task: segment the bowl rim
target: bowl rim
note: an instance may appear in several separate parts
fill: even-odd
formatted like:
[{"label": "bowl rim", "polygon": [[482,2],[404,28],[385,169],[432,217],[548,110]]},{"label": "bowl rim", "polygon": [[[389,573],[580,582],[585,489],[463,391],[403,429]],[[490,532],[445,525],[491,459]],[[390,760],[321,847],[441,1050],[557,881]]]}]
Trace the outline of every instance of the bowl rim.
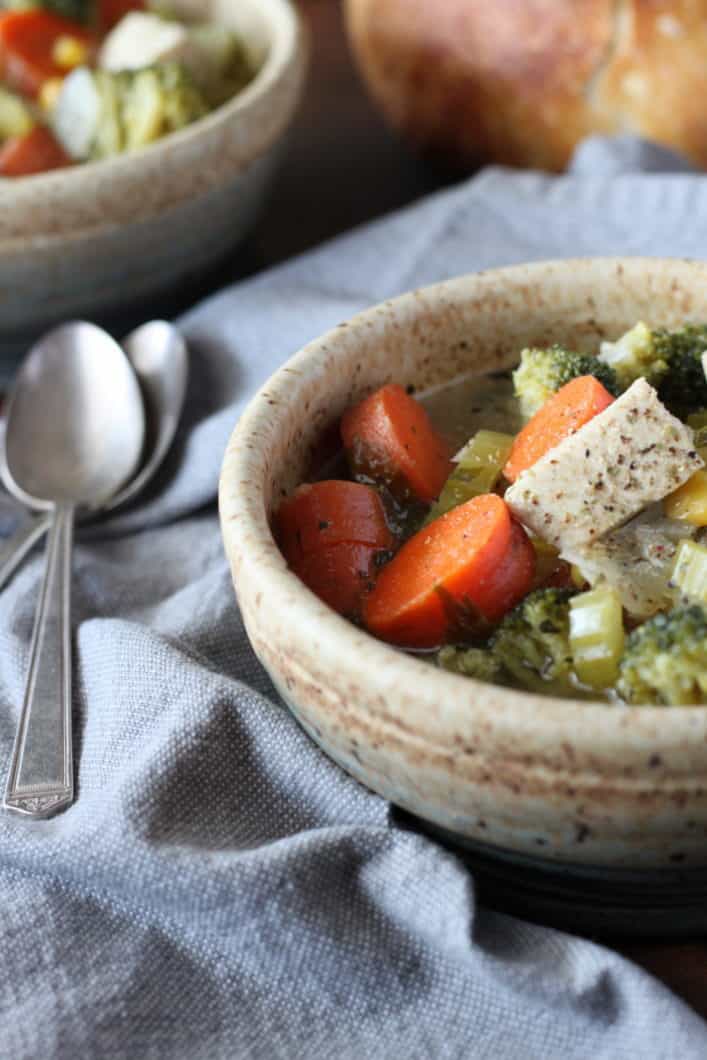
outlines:
[{"label": "bowl rim", "polygon": [[[585,750],[596,747],[613,758],[612,749],[631,747],[644,758],[647,739],[659,750],[682,747],[707,737],[707,705],[663,709],[649,705],[625,707],[606,702],[563,699],[510,689],[439,670],[374,638],[329,609],[289,570],[272,536],[263,499],[263,488],[280,409],[296,401],[303,379],[336,352],[342,324],[304,346],[276,371],[250,401],[233,430],[222,464],[219,493],[222,534],[239,600],[250,612],[258,595],[268,601],[268,611],[257,610],[258,622],[270,611],[297,607],[297,621],[290,624],[289,656],[308,655],[313,628],[316,632],[318,656],[336,660],[336,667],[361,678],[360,651],[366,651],[365,691],[382,702],[393,704],[401,682],[415,689],[415,699],[422,707],[403,718],[392,707],[383,720],[396,732],[446,751],[471,705],[483,719],[486,731],[495,731],[498,747],[512,733],[518,738],[518,726],[533,744],[539,728],[555,743],[564,740]],[[347,339],[363,328],[368,337],[385,329],[381,309],[414,319],[417,306],[457,300],[481,285],[498,288],[504,282],[542,283],[543,276],[558,268],[590,279],[593,270],[616,269],[651,273],[667,268],[699,280],[702,287],[707,280],[707,264],[685,259],[634,257],[600,257],[549,260],[470,273],[408,292],[360,312],[344,323]],[[692,773],[695,765],[684,762],[679,775]],[[433,707],[434,724],[424,714]]]},{"label": "bowl rim", "polygon": [[[267,151],[282,134],[298,102],[308,53],[308,38],[303,18],[290,0],[250,0],[267,23],[273,35],[266,55],[252,80],[234,96],[197,121],[137,151],[16,179],[0,178],[0,191],[9,208],[21,210],[42,197],[56,200],[59,208],[66,201],[97,196],[107,183],[136,184],[153,172],[160,155],[176,154],[193,142],[217,134],[221,128],[237,123],[246,115],[274,96],[290,75],[294,76],[291,95],[267,128],[258,123],[258,135],[248,139],[239,161],[238,171],[248,167]],[[40,231],[3,237],[0,222],[0,252],[48,246],[55,242],[113,231],[126,222],[109,220],[79,226],[75,230]],[[147,214],[150,218],[175,207],[190,194],[172,196],[156,210]],[[204,192],[218,182],[215,175]]]}]

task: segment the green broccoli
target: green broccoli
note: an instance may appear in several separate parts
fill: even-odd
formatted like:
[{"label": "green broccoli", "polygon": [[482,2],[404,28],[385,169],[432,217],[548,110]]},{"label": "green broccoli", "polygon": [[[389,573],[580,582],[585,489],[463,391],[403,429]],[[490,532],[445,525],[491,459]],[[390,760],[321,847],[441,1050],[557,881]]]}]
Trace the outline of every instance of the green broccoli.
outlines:
[{"label": "green broccoli", "polygon": [[656,349],[654,332],[643,322],[639,322],[615,342],[602,342],[599,360],[614,371],[621,391],[626,389],[639,378],[643,378],[657,389],[669,370],[668,364],[662,353]]},{"label": "green broccoli", "polygon": [[572,683],[572,654],[569,642],[569,602],[575,591],[569,589],[543,588],[532,592],[504,618],[488,644],[499,665],[515,684],[533,691],[565,693],[576,688]]},{"label": "green broccoli", "polygon": [[208,113],[210,107],[184,67],[177,63],[164,63],[130,73],[124,72],[118,76],[123,77],[124,91],[122,103],[126,150],[133,150],[153,142],[166,134],[179,130]]},{"label": "green broccoli", "polygon": [[674,331],[658,329],[653,332],[653,343],[657,356],[665,360],[669,369],[658,388],[660,398],[670,410],[679,415],[684,415],[707,405],[707,379],[702,362],[702,355],[707,349],[707,324],[686,326]]},{"label": "green broccoli", "polygon": [[707,611],[699,604],[677,607],[669,612],[656,615],[637,628],[629,635],[620,664],[616,690],[624,701],[631,704],[688,705],[707,703]]},{"label": "green broccoli", "polygon": [[707,404],[707,381],[701,358],[707,347],[707,325],[686,325],[674,331],[662,328],[651,329],[641,321],[614,343],[603,342],[599,356],[600,361],[614,370],[621,390],[625,389],[641,376],[657,389],[661,400],[674,413],[681,416]]},{"label": "green broccoli", "polygon": [[573,379],[583,375],[594,375],[612,394],[617,395],[620,391],[613,369],[592,355],[575,352],[558,345],[554,345],[546,349],[528,347],[522,351],[520,364],[513,374],[514,389],[519,401],[523,415],[528,418],[532,417],[551,395]]},{"label": "green broccoli", "polygon": [[501,665],[488,648],[480,647],[456,647],[449,645],[440,649],[436,654],[437,665],[443,669],[483,681],[492,682],[499,680]]},{"label": "green broccoli", "polygon": [[210,107],[182,64],[168,62],[133,71],[111,72],[80,67],[73,71],[65,80],[52,117],[53,126],[57,136],[73,159],[101,159],[143,147],[170,133],[180,129],[208,113]]}]

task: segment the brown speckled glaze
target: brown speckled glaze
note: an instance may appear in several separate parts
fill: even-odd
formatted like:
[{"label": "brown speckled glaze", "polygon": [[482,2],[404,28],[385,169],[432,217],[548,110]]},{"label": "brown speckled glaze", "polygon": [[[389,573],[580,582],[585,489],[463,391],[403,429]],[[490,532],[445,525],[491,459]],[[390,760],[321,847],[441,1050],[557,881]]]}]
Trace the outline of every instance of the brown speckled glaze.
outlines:
[{"label": "brown speckled glaze", "polygon": [[16,180],[0,180],[0,341],[70,315],[88,315],[145,295],[207,265],[236,244],[256,218],[276,164],[283,137],[298,102],[306,68],[307,49],[300,21],[288,0],[203,0],[205,17],[215,17],[241,31],[260,70],[243,92],[202,120],[140,151],[97,162]]},{"label": "brown speckled glaze", "polygon": [[476,274],[417,291],[371,309],[307,346],[276,373],[250,404],[234,431],[223,465],[220,490],[222,530],[238,598],[253,647],[303,726],[332,757],[363,783],[416,814],[452,832],[497,847],[576,864],[645,867],[707,865],[707,708],[628,708],[539,697],[491,686],[444,672],[385,646],[331,612],[289,571],[271,536],[268,519],[279,499],[300,481],[318,433],[361,395],[390,380],[423,388],[471,371],[483,372],[512,365],[521,347],[558,341],[593,350],[602,337],[615,337],[640,319],[664,325],[707,319],[707,266],[681,261],[609,259],[541,263]]}]

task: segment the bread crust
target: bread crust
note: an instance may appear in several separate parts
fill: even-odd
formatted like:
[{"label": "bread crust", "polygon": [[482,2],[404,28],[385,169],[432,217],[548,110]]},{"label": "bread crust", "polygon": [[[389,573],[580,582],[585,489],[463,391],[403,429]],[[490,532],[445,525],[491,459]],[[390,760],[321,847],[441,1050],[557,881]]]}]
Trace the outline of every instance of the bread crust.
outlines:
[{"label": "bread crust", "polygon": [[468,167],[485,160],[558,171],[565,167],[577,142],[590,133],[635,132],[681,150],[701,166],[707,167],[707,0],[470,0],[346,0],[346,15],[351,42],[365,80],[391,122],[423,149],[444,153]]}]

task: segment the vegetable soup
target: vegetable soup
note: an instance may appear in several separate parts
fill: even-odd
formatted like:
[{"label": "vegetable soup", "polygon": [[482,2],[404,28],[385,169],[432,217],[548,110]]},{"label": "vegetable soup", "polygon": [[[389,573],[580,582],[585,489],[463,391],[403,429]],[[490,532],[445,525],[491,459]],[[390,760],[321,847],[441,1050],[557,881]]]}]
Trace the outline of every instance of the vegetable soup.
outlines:
[{"label": "vegetable soup", "polygon": [[526,690],[576,698],[603,698],[618,704],[688,705],[707,703],[707,327],[690,325],[670,333],[641,323],[591,356],[559,347],[523,350],[513,374],[461,379],[418,397],[392,381],[346,411],[337,426],[338,452],[281,504],[274,517],[274,533],[291,569],[328,605],[396,648],[424,653],[436,665],[462,675]]},{"label": "vegetable soup", "polygon": [[195,21],[186,0],[146,2],[135,0],[8,0],[0,6],[0,177],[14,178],[137,150],[201,118],[241,90],[255,74],[244,42],[230,29],[217,23]]}]

